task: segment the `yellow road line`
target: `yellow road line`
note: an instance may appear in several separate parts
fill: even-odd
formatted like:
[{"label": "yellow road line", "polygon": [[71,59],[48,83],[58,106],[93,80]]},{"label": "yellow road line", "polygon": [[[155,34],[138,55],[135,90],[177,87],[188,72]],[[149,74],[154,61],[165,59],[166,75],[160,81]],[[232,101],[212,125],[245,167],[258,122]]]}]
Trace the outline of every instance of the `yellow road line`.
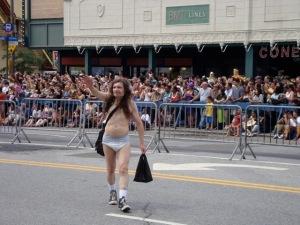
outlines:
[{"label": "yellow road line", "polygon": [[[159,178],[163,179],[179,181],[208,184],[234,187],[252,189],[257,189],[271,191],[280,192],[293,193],[300,194],[300,187],[294,187],[274,185],[269,184],[246,182],[230,180],[226,180],[209,178],[187,176],[171,174],[156,173],[152,173],[154,178]],[[102,167],[92,166],[88,166],[75,164],[59,163],[43,162],[24,160],[0,159],[0,163],[5,164],[12,164],[19,165],[34,166],[52,168],[65,169],[85,171],[98,172],[106,172],[106,169]],[[130,176],[135,174],[135,170],[130,170],[129,172]]]}]

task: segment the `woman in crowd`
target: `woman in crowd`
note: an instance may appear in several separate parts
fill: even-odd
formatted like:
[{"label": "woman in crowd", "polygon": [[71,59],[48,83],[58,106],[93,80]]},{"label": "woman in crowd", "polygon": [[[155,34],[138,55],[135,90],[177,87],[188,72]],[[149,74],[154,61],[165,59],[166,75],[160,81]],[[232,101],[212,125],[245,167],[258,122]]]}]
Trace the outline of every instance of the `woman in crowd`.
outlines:
[{"label": "woman in crowd", "polygon": [[264,96],[262,92],[261,88],[257,88],[259,89],[255,89],[253,92],[253,95],[251,96],[250,101],[252,103],[263,103],[264,101]]},{"label": "woman in crowd", "polygon": [[287,89],[285,93],[285,97],[287,101],[288,104],[294,104],[295,102],[295,98],[294,85],[290,84],[288,84],[287,87]]}]

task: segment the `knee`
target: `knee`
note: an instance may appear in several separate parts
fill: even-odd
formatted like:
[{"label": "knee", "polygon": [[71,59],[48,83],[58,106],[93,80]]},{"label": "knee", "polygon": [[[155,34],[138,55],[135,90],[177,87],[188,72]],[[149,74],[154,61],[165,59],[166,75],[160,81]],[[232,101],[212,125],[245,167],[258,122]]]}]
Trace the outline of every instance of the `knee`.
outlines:
[{"label": "knee", "polygon": [[128,173],[128,165],[124,163],[125,164],[121,164],[119,168],[119,174],[122,175],[127,175]]},{"label": "knee", "polygon": [[114,167],[111,167],[107,168],[107,174],[110,175],[114,174],[115,172],[115,168]]}]

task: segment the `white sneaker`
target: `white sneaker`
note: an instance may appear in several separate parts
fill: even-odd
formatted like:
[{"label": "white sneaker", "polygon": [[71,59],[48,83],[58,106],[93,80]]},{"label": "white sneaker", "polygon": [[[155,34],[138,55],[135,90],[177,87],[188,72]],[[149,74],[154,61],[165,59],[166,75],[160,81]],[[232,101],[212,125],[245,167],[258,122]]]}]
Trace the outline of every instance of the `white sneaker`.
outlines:
[{"label": "white sneaker", "polygon": [[111,190],[110,193],[109,200],[108,204],[111,205],[117,205],[118,201],[117,203],[117,194],[116,190]]},{"label": "white sneaker", "polygon": [[131,208],[126,202],[126,201],[125,197],[123,197],[119,199],[119,207],[121,210],[122,211],[125,213],[129,212]]}]

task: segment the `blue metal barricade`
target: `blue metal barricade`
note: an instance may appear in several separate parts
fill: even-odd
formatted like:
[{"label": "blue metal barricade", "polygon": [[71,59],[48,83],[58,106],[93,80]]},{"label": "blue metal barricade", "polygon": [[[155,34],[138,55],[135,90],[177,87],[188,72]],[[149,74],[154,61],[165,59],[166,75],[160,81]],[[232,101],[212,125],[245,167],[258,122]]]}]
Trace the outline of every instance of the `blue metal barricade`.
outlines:
[{"label": "blue metal barricade", "polygon": [[[99,130],[102,126],[103,121],[106,119],[106,115],[103,110],[103,101],[86,101],[84,105],[83,116],[84,116],[82,130],[82,136],[85,137],[91,147],[93,147],[95,142],[98,135]],[[145,139],[150,138],[150,139],[147,145],[147,149],[151,147],[149,146],[156,141],[155,136],[157,133],[157,105],[152,102],[136,102],[136,105],[145,129]],[[131,120],[128,126],[129,126],[129,135],[133,138],[137,136],[137,132],[135,123]],[[144,141],[147,142],[147,140]]]},{"label": "blue metal barricade", "polygon": [[[78,138],[77,148],[82,141],[82,134],[81,127],[83,115],[82,114],[82,102],[78,100],[62,99],[42,99],[26,98],[22,100],[20,108],[21,118],[18,131],[18,138],[24,136],[28,142],[38,143],[41,135],[47,137],[47,143],[41,143],[44,145],[59,145],[70,146]],[[69,142],[65,142],[69,139]]]},{"label": "blue metal barricade", "polygon": [[245,143],[245,147],[243,151],[242,156],[244,156],[247,150],[250,150],[254,157],[255,157],[252,146],[253,144],[258,145],[272,145],[290,147],[300,147],[300,107],[291,105],[287,106],[279,105],[281,106],[269,105],[248,105],[245,112],[245,120],[243,123],[243,132]]},{"label": "blue metal barricade", "polygon": [[18,135],[18,128],[21,118],[20,109],[16,104],[15,102],[8,100],[0,100],[0,128],[1,140],[5,142],[7,142],[7,140],[11,139],[10,143],[14,141],[13,140],[18,138],[17,133]]},{"label": "blue metal barricade", "polygon": [[[240,131],[241,127],[242,109],[237,105],[206,104],[173,103],[164,103],[159,106],[158,131],[159,143],[162,143],[166,151],[168,150],[163,140],[168,139],[202,141],[217,142],[236,143],[235,147],[230,158],[231,160],[238,149],[242,152],[241,145],[242,140]],[[234,119],[236,123],[233,123]]]}]

